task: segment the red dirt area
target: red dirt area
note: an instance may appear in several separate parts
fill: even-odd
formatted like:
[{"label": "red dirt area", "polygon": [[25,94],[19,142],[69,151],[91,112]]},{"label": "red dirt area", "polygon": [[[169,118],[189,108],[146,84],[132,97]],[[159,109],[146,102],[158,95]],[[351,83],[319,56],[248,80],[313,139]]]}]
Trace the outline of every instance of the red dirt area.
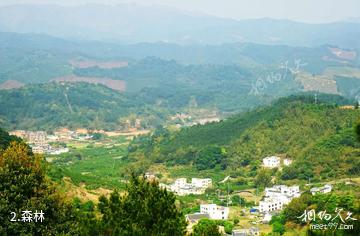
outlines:
[{"label": "red dirt area", "polygon": [[16,89],[20,88],[24,86],[24,84],[18,81],[14,80],[8,80],[4,82],[5,83],[0,84],[0,90],[3,90]]},{"label": "red dirt area", "polygon": [[334,54],[337,57],[341,59],[350,60],[355,60],[357,56],[357,55],[356,51],[342,50],[344,49],[337,48],[333,48],[329,47],[329,49],[333,55]]},{"label": "red dirt area", "polygon": [[53,79],[52,81],[59,82],[74,82],[72,83],[79,82],[84,82],[94,84],[101,84],[107,87],[117,91],[124,92],[126,89],[126,85],[125,81],[119,80],[115,80],[106,78],[90,77],[66,76],[68,77],[61,77]]},{"label": "red dirt area", "polygon": [[102,62],[91,60],[72,60],[69,62],[73,67],[83,69],[93,67],[98,67],[102,69],[109,69],[126,67],[128,66],[128,62],[126,61],[116,61]]}]

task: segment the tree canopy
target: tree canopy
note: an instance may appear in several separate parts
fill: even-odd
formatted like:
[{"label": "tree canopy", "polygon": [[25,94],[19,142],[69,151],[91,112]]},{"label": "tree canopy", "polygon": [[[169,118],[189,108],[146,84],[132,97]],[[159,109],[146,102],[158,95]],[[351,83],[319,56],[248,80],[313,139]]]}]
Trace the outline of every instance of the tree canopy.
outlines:
[{"label": "tree canopy", "polygon": [[197,224],[193,226],[193,231],[191,235],[192,236],[219,236],[222,234],[219,232],[219,228],[217,223],[218,222],[207,219],[201,219]]},{"label": "tree canopy", "polygon": [[[7,235],[71,235],[77,232],[78,228],[76,218],[72,210],[71,205],[67,204],[62,197],[55,192],[55,188],[48,182],[45,173],[45,169],[42,157],[32,154],[29,150],[27,145],[21,143],[13,142],[4,151],[0,151],[0,235]],[[44,219],[41,223],[35,221],[35,212],[44,213]],[[28,222],[23,222],[24,211],[30,211]]]},{"label": "tree canopy", "polygon": [[184,235],[186,224],[184,216],[177,208],[175,204],[175,196],[165,189],[160,189],[158,183],[154,181],[149,181],[141,177],[137,177],[133,174],[130,179],[129,183],[126,188],[126,193],[120,194],[115,190],[109,198],[104,197],[100,197],[98,207],[102,215],[101,222],[103,235],[146,235],[153,236],[170,235],[175,236],[180,235]]}]

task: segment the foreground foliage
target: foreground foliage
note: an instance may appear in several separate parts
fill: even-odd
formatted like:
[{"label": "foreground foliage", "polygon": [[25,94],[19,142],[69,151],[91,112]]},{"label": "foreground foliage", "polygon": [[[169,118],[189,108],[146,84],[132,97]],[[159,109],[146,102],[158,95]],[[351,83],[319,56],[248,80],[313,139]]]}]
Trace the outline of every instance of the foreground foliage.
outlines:
[{"label": "foreground foliage", "polygon": [[[56,193],[56,189],[47,180],[45,175],[44,164],[42,158],[31,153],[26,145],[20,143],[12,142],[5,150],[0,152],[0,229],[1,235],[71,235],[78,232],[76,217],[70,204],[68,204]],[[30,211],[33,213],[43,211],[45,219],[42,223],[36,222],[33,218],[28,222],[22,222],[23,211]],[[16,221],[10,221],[14,217]],[[16,213],[16,218],[12,213]]]},{"label": "foreground foliage", "polygon": [[175,205],[175,196],[171,193],[159,188],[158,183],[146,180],[132,175],[129,183],[126,188],[126,193],[122,196],[116,191],[111,194],[110,198],[100,197],[99,201],[98,208],[102,215],[100,222],[101,226],[101,233],[105,235],[147,235],[151,236],[172,235],[184,235],[184,231],[186,226],[185,218]]}]

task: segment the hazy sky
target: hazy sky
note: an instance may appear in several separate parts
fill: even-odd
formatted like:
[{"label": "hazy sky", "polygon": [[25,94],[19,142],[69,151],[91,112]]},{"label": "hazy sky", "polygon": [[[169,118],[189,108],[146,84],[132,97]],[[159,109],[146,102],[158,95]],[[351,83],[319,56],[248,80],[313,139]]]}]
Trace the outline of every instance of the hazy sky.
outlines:
[{"label": "hazy sky", "polygon": [[318,23],[323,22],[331,22],[339,20],[345,20],[354,17],[360,17],[360,0],[0,0],[0,5],[5,5],[21,3],[53,4],[64,5],[77,5],[89,3],[107,4],[128,3],[136,3],[142,5],[161,5],[175,7],[179,9],[201,13],[209,14],[224,17],[228,17],[237,19],[256,18],[268,17],[275,18],[288,19],[306,22]]}]

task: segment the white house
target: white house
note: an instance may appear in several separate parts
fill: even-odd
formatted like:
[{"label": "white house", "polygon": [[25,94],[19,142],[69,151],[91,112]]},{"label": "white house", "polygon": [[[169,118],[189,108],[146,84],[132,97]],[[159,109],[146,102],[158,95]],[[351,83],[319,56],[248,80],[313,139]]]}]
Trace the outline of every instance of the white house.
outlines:
[{"label": "white house", "polygon": [[211,179],[207,179],[193,178],[192,179],[191,183],[187,183],[187,182],[186,178],[178,178],[174,183],[167,187],[167,189],[177,194],[177,195],[182,196],[192,194],[198,195],[200,194],[204,194],[206,189],[212,186],[212,181]]},{"label": "white house", "polygon": [[174,183],[169,186],[170,188],[169,190],[177,194],[179,193],[181,188],[184,188],[187,182],[186,178],[178,178],[180,179],[176,179]]},{"label": "white house", "polygon": [[259,210],[260,212],[264,212],[266,213],[274,211],[281,210],[283,209],[284,202],[281,199],[277,198],[265,198],[265,199],[259,202]]},{"label": "white house", "polygon": [[208,178],[203,179],[197,178],[192,178],[192,181],[191,182],[194,187],[201,188],[208,188],[212,186],[212,179]]},{"label": "white house", "polygon": [[284,196],[289,198],[300,197],[300,190],[298,185],[291,186],[281,185],[274,185],[274,186],[269,188],[265,188],[265,197],[280,197]]},{"label": "white house", "polygon": [[310,192],[313,194],[311,195],[316,195],[314,194],[320,193],[324,194],[328,193],[332,191],[332,185],[328,184],[322,187],[318,188],[315,187],[310,189]]},{"label": "white house", "polygon": [[271,221],[272,217],[272,215],[268,213],[266,213],[261,221],[263,222],[261,223],[267,224]]},{"label": "white house", "polygon": [[274,156],[268,156],[270,157],[265,157],[263,160],[263,166],[267,168],[273,168],[280,167],[280,161],[281,161],[280,157]]},{"label": "white house", "polygon": [[219,206],[215,204],[201,204],[200,207],[200,213],[209,215],[210,219],[219,220],[223,219],[224,220],[228,219],[229,212],[229,208],[227,207]]},{"label": "white house", "polygon": [[282,210],[283,206],[289,203],[293,198],[300,197],[301,193],[300,194],[299,186],[296,185],[292,186],[278,185],[276,185],[270,188],[265,188],[265,197],[263,200],[259,202],[259,211],[262,212],[270,212],[278,210]]},{"label": "white house", "polygon": [[291,165],[293,161],[290,159],[286,158],[283,160],[283,164],[286,166],[287,166]]}]

